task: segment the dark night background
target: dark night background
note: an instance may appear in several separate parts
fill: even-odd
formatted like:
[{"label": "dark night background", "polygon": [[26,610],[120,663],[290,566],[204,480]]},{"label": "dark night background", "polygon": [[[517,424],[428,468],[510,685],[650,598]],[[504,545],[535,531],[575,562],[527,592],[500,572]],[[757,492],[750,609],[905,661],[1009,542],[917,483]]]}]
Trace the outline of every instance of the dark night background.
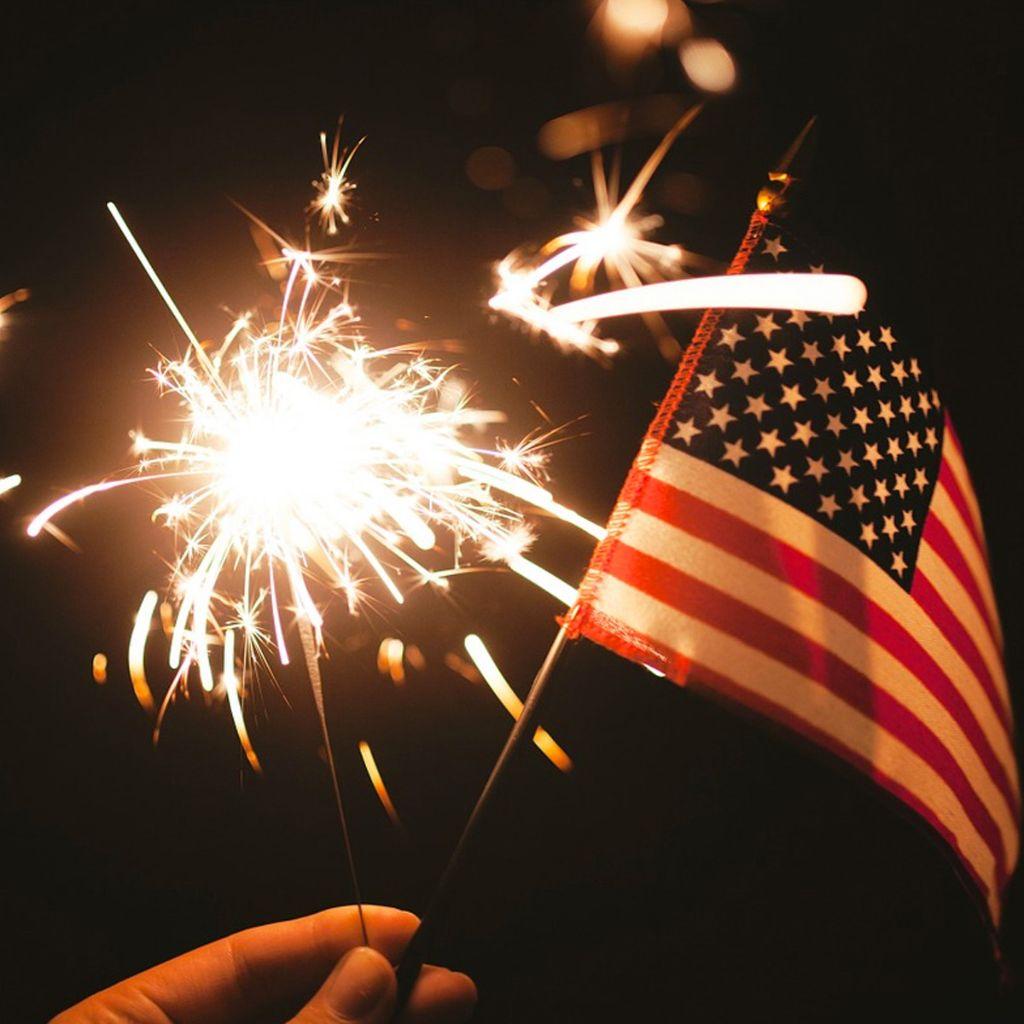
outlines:
[{"label": "dark night background", "polygon": [[[0,472],[22,472],[26,483],[0,502],[0,811],[2,826],[3,1021],[37,1021],[110,982],[227,932],[349,900],[312,705],[298,673],[281,672],[283,697],[268,686],[253,729],[267,771],[260,779],[243,769],[225,708],[178,703],[155,752],[124,668],[130,618],[144,589],[162,586],[163,532],[149,524],[145,497],[101,499],[61,520],[85,554],[23,537],[24,516],[57,491],[99,476],[127,460],[127,428],[162,422],[144,369],[180,339],[103,209],[115,198],[201,336],[223,331],[222,302],[239,309],[270,289],[231,197],[295,234],[319,163],[315,134],[345,112],[347,137],[369,136],[357,159],[356,243],[389,258],[358,265],[356,297],[377,338],[392,337],[401,317],[407,338],[459,338],[483,402],[509,408],[514,434],[539,425],[535,401],[555,423],[574,423],[552,463],[559,491],[593,519],[605,516],[671,369],[641,333],[612,371],[556,352],[486,315],[491,263],[515,245],[547,239],[589,206],[587,158],[553,162],[537,151],[537,129],[550,118],[598,102],[662,93],[694,96],[671,52],[616,80],[586,32],[587,7],[577,1],[540,4],[208,3],[200,15],[164,3],[20,4],[4,18],[1,292],[31,287],[0,340]],[[958,1008],[975,1021],[1012,1016],[1013,977],[1024,981],[1024,900],[1019,880],[1006,912],[1004,994],[981,917],[942,849],[925,829],[845,771],[755,722],[664,683],[594,647],[580,645],[563,664],[548,725],[577,763],[564,778],[535,752],[523,762],[435,958],[474,975],[482,992],[479,1021],[922,1019],[931,1010]],[[656,181],[646,205],[667,215],[665,234],[721,261],[730,258],[765,172],[811,113],[823,115],[813,176],[827,226],[872,263],[872,292],[929,354],[967,451],[986,519],[1013,680],[1020,680],[1020,518],[1019,163],[1010,99],[1012,5],[693,3],[701,28],[727,43],[740,65],[740,88],[712,105],[669,155],[662,176],[695,175],[701,186],[681,205]],[[486,573],[464,579],[449,610],[426,595],[356,628],[335,609],[330,630],[353,651],[327,664],[330,709],[367,898],[421,910],[510,723],[491,695],[444,668],[442,657],[470,628],[481,634],[522,694],[553,633],[555,606],[515,579]],[[375,674],[373,635],[386,631],[421,643],[430,663],[399,689]],[[463,168],[478,146],[502,146],[530,184],[508,194],[475,188]],[[366,780],[354,745],[369,739],[407,827],[405,838],[391,828]],[[576,535],[550,528],[537,548],[540,561],[572,577],[584,568],[588,549]],[[625,168],[637,168],[656,139],[649,134],[624,146]],[[107,685],[93,684],[89,661],[101,649],[112,661]],[[157,690],[167,683],[154,636],[148,670]],[[684,340],[694,320],[673,323]]]}]

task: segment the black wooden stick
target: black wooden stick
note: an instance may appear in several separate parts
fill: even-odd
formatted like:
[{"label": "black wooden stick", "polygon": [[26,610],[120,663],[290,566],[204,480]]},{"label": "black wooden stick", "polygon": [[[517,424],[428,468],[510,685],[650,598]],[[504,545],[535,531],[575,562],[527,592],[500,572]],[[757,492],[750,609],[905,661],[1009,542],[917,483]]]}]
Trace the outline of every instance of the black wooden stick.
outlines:
[{"label": "black wooden stick", "polygon": [[421,921],[398,967],[398,1010],[403,1008],[432,945],[441,929],[487,812],[502,778],[519,750],[530,743],[535,733],[544,698],[555,667],[568,642],[567,627],[563,625],[554,640],[533,682],[523,708],[483,788]]}]

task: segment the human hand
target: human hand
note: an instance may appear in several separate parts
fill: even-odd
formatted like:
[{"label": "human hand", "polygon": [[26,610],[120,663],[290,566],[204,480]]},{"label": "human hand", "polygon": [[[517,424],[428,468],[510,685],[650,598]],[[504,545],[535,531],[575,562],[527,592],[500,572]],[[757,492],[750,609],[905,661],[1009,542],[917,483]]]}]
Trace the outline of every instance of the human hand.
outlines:
[{"label": "human hand", "polygon": [[[384,1024],[394,1017],[396,982],[392,964],[397,962],[419,923],[415,915],[390,908],[369,906],[363,908],[371,948],[362,947],[358,913],[355,907],[333,908],[305,918],[258,927],[234,934],[152,968],[100,992],[58,1015],[50,1024],[255,1024],[259,1022],[301,1024]],[[436,967],[423,968],[400,1020],[404,1024],[459,1024],[469,1018],[476,1000],[475,986],[467,976]]]}]

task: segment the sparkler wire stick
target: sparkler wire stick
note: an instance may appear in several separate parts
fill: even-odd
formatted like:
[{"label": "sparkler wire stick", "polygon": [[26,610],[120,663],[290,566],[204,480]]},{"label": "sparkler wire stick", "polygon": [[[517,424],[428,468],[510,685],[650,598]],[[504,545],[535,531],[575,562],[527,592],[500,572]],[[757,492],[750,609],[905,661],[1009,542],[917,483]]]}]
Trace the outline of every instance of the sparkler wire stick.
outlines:
[{"label": "sparkler wire stick", "polygon": [[531,745],[555,668],[569,641],[567,622],[559,629],[532,684],[521,713],[493,767],[416,931],[397,969],[398,987],[397,1010],[403,1009],[423,965],[424,960],[435,940],[450,906],[465,863],[474,847],[503,776],[507,776],[509,765],[520,750]]},{"label": "sparkler wire stick", "polygon": [[306,618],[299,616],[298,621],[300,635],[306,666],[314,697],[337,810],[342,832],[349,874],[358,913],[363,944],[369,945],[362,900],[339,777],[337,770],[325,713],[322,680],[319,666],[317,645],[312,627]]}]

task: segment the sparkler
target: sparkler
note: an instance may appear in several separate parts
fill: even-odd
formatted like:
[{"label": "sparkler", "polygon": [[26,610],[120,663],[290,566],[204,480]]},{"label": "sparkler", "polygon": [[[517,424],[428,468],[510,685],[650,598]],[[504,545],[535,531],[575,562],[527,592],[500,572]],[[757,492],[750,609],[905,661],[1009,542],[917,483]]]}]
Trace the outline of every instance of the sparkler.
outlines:
[{"label": "sparkler", "polygon": [[[223,645],[226,627],[240,633],[247,667],[260,659],[267,646],[275,646],[282,662],[288,661],[282,614],[282,586],[298,616],[319,634],[324,619],[310,588],[314,579],[343,594],[353,612],[363,598],[362,571],[375,578],[396,603],[403,603],[406,581],[446,588],[466,544],[475,544],[549,590],[565,596],[565,585],[523,556],[532,536],[511,500],[531,505],[599,537],[602,530],[559,503],[538,483],[503,467],[529,455],[476,446],[465,439],[469,430],[495,422],[496,414],[472,408],[464,401],[445,409],[439,399],[450,371],[404,349],[372,350],[358,340],[356,314],[322,270],[328,255],[285,250],[290,269],[278,325],[263,330],[240,320],[211,359],[161,285],[161,292],[192,344],[183,359],[163,360],[153,374],[162,390],[177,397],[186,417],[181,439],[163,440],[135,434],[136,468],[128,475],[88,485],[51,503],[32,520],[27,531],[34,537],[58,514],[84,498],[128,485],[159,484],[165,492],[153,515],[174,530],[180,546],[171,581],[180,598],[171,641],[170,666],[195,665],[205,690],[214,688],[211,637]],[[430,568],[423,563],[439,544],[439,534],[447,534],[453,557],[448,568]],[[158,280],[118,212],[112,211],[151,276]],[[148,624],[157,600],[151,591],[137,620]],[[136,651],[133,678],[142,678]]]},{"label": "sparkler", "polygon": [[360,139],[350,150],[340,149],[341,125],[340,120],[329,153],[326,132],[320,133],[320,146],[324,169],[320,177],[313,182],[315,197],[309,207],[310,212],[316,213],[325,232],[332,236],[338,234],[338,221],[347,226],[350,221],[348,206],[350,198],[356,187],[355,182],[348,178],[348,170],[352,160],[365,139]]},{"label": "sparkler", "polygon": [[[162,394],[175,400],[184,423],[177,438],[134,435],[135,466],[117,476],[81,487],[49,504],[27,526],[30,537],[55,528],[50,520],[87,498],[125,487],[142,487],[158,496],[152,518],[171,529],[177,542],[170,589],[178,607],[169,618],[169,667],[176,672],[157,715],[156,734],[174,693],[185,689],[194,671],[206,693],[222,687],[244,753],[253,770],[261,769],[242,715],[245,693],[260,669],[269,669],[272,650],[287,665],[286,612],[295,620],[314,697],[355,894],[361,903],[344,807],[327,725],[318,656],[323,646],[324,603],[319,592],[339,594],[354,615],[363,602],[385,594],[400,605],[411,587],[428,585],[444,591],[472,554],[505,564],[568,604],[576,591],[524,555],[533,537],[524,514],[531,507],[600,538],[604,531],[557,501],[544,486],[543,438],[489,447],[476,442],[482,430],[504,420],[501,414],[473,407],[460,389],[452,388],[452,371],[407,346],[376,350],[365,343],[339,267],[340,255],[282,246],[283,292],[275,320],[261,323],[252,313],[238,317],[218,347],[201,343],[116,207],[108,203],[112,217],[189,342],[185,356],[161,359],[152,374]],[[150,590],[140,604],[129,646],[129,673],[138,700],[147,710],[155,707],[143,660],[159,596]],[[329,233],[344,215],[345,176],[354,150],[338,158],[337,140],[316,203]],[[219,672],[211,648],[224,652]]]},{"label": "sparkler", "polygon": [[[682,247],[655,242],[646,236],[664,223],[657,215],[637,216],[635,212],[646,187],[676,139],[699,114],[700,105],[684,113],[657,146],[621,198],[616,200],[617,185],[606,177],[599,150],[592,155],[597,208],[594,217],[577,219],[579,230],[560,235],[543,246],[534,262],[510,254],[497,265],[498,289],[489,304],[494,308],[549,336],[561,349],[578,351],[606,361],[620,352],[619,342],[600,336],[595,329],[603,319],[632,314],[641,314],[654,335],[662,340],[662,351],[680,352],[660,317],[662,312],[722,307],[773,310],[799,310],[830,314],[854,314],[862,308],[867,292],[860,280],[846,275],[809,274],[722,276],[680,278],[688,255]],[[602,265],[613,290],[553,305],[550,300],[552,276],[570,266],[569,290],[576,295],[591,290]]]},{"label": "sparkler", "polygon": [[634,216],[649,181],[678,137],[698,116],[702,108],[699,104],[685,111],[663,138],[620,199],[617,195],[617,174],[609,181],[599,149],[593,152],[592,163],[596,208],[592,218],[577,218],[578,229],[555,237],[540,249],[538,262],[524,261],[511,253],[497,265],[499,288],[490,301],[491,308],[504,312],[549,335],[560,346],[600,358],[613,357],[620,349],[618,342],[595,335],[596,320],[577,324],[560,318],[540,290],[556,272],[572,265],[569,286],[576,293],[590,288],[601,265],[612,282],[630,287],[680,273],[685,257],[682,247],[651,241],[647,236],[664,222],[658,215]]}]

